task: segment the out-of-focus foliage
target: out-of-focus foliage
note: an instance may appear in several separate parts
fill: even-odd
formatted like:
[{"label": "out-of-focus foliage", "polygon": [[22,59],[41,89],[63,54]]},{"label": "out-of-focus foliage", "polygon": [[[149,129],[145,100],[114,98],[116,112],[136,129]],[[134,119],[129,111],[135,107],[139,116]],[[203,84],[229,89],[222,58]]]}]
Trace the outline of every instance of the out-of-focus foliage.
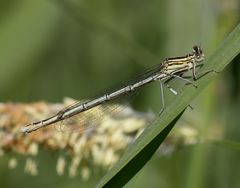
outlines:
[{"label": "out-of-focus foliage", "polygon": [[[129,80],[142,71],[158,63],[166,57],[186,54],[194,44],[200,44],[203,48],[207,58],[239,20],[239,1],[233,0],[189,1],[191,0],[147,1],[128,0],[117,1],[103,0],[99,1],[75,0],[38,0],[34,1],[26,0],[18,1],[0,1],[0,96],[1,102],[13,101],[28,102],[42,100],[52,102],[60,101],[65,96],[81,99],[103,92],[110,87]],[[194,111],[187,110],[182,120],[187,124],[199,130],[202,144],[176,151],[170,156],[156,156],[130,183],[131,187],[216,187],[240,187],[239,147],[234,143],[239,141],[240,128],[239,123],[240,102],[239,57],[237,57],[224,73],[220,74],[217,80],[202,93],[193,103]],[[20,169],[9,171],[7,164],[7,160],[10,156],[1,157],[0,170],[1,176],[0,187],[32,186],[39,187],[45,185],[66,187],[83,185],[85,187],[95,184],[98,177],[94,177],[88,182],[82,183],[80,178],[70,179],[66,176],[59,178],[54,171],[57,154],[46,154],[39,159],[46,163],[42,168],[43,173],[36,177],[25,175]],[[159,109],[159,92],[157,83],[150,87],[133,102],[139,107],[146,106],[146,111],[150,108]],[[223,137],[219,142],[214,138]],[[185,168],[185,173],[181,170]]]}]

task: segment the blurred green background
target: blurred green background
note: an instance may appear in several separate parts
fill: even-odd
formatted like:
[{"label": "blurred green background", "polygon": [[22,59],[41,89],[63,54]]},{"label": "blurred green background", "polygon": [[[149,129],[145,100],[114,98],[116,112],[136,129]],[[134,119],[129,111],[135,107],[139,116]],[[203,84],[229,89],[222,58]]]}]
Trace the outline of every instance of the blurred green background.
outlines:
[{"label": "blurred green background", "polygon": [[[207,59],[215,49],[240,20],[240,2],[236,0],[181,0],[150,0],[130,0],[113,1],[107,0],[96,1],[78,0],[21,0],[0,1],[0,96],[1,102],[23,102],[28,103],[40,100],[50,102],[61,102],[64,96],[80,99],[91,97],[132,78],[167,57],[184,55],[190,51],[193,45],[198,44],[202,46]],[[189,147],[185,147],[166,156],[155,155],[153,159],[145,166],[138,175],[129,182],[129,187],[187,187],[191,188],[212,187],[240,187],[240,147],[238,143],[240,139],[240,71],[240,55],[217,78],[193,103],[194,111],[187,110],[183,118],[192,126],[196,127],[200,133],[200,139],[204,143]],[[87,182],[83,182],[79,176],[71,180],[67,175],[59,178],[55,172],[55,161],[57,154],[44,153],[43,159],[49,159],[38,163],[44,166],[38,177],[32,177],[23,173],[23,168],[19,167],[15,170],[9,170],[7,166],[7,157],[1,157],[0,182],[1,187],[31,186],[38,187],[47,186],[70,187],[90,187],[95,184],[100,177],[93,177]],[[151,108],[155,110],[159,109],[159,90],[157,83],[140,96],[136,103],[141,107],[151,104]],[[210,141],[204,142],[206,140],[214,140],[214,136],[221,134],[221,142]]]}]

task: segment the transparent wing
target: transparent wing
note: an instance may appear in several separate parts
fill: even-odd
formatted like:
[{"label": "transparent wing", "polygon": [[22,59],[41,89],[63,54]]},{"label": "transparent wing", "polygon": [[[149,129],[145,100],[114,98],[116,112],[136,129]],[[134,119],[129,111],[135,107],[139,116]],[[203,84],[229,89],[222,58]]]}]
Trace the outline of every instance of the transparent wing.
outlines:
[{"label": "transparent wing", "polygon": [[127,108],[127,105],[111,104],[112,103],[108,104],[100,105],[85,111],[66,119],[55,124],[55,129],[58,131],[66,133],[72,133],[74,132],[83,133],[95,131],[96,128],[103,124],[106,119],[112,118],[116,118],[118,114],[120,116],[120,112],[124,111],[125,108]]},{"label": "transparent wing", "polygon": [[[114,104],[110,102],[105,103],[107,104],[97,106],[73,116],[60,122],[55,124],[55,127],[58,131],[71,133],[72,132],[83,132],[93,130],[106,120],[107,118],[116,116],[120,112],[124,111],[124,109],[129,107],[129,105],[124,105]],[[144,78],[146,78],[154,73],[158,72],[161,68],[161,64],[153,67],[149,70],[139,76],[134,80],[130,82],[130,84],[143,79]],[[130,93],[132,94],[127,94],[128,98],[128,102],[132,101],[134,97],[132,97],[139,93],[135,91]],[[70,107],[71,109],[78,105],[80,103],[75,101],[76,102],[68,103],[69,104],[70,104],[68,108]]]},{"label": "transparent wing", "polygon": [[[72,132],[83,132],[92,130],[97,127],[107,119],[105,118],[113,117],[120,112],[121,112],[129,105],[122,105],[112,104],[108,102],[106,105],[100,105],[83,112],[79,113],[78,115],[74,115],[73,117],[66,119],[56,124],[55,126],[58,131],[71,133]],[[144,73],[140,75],[135,79],[131,81],[128,84],[136,83],[138,81],[148,77],[153,74],[157,72],[161,69],[161,63],[160,65],[156,65],[149,70]],[[71,109],[75,107],[75,106],[80,103],[76,102],[71,104],[70,107]],[[138,92],[134,91],[134,95],[130,94],[130,95],[128,93],[128,96],[135,96]],[[129,97],[131,98],[131,99],[127,101],[132,101],[134,97]]]}]

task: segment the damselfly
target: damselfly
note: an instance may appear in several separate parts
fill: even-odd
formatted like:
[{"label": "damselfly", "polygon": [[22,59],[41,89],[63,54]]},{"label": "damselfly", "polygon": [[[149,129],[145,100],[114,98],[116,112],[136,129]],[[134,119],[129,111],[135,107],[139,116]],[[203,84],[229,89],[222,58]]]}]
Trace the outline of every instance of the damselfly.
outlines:
[{"label": "damselfly", "polygon": [[165,106],[163,90],[163,86],[166,86],[172,93],[177,94],[177,92],[166,83],[173,78],[179,79],[183,81],[196,87],[196,85],[190,80],[183,77],[183,74],[189,70],[192,70],[192,74],[193,80],[197,80],[196,68],[204,64],[202,62],[204,59],[204,55],[200,46],[194,46],[191,53],[185,56],[179,57],[167,58],[160,64],[155,68],[145,73],[143,77],[134,82],[124,86],[119,89],[113,91],[105,94],[102,96],[83,102],[78,102],[60,111],[56,114],[46,119],[39,121],[31,123],[22,128],[22,133],[29,133],[33,131],[37,130],[41,128],[67,119],[80,113],[84,112],[93,108],[97,106],[117,98],[128,93],[136,90],[145,85],[157,80],[160,84],[161,97],[162,103],[162,107],[159,114],[164,110]]}]

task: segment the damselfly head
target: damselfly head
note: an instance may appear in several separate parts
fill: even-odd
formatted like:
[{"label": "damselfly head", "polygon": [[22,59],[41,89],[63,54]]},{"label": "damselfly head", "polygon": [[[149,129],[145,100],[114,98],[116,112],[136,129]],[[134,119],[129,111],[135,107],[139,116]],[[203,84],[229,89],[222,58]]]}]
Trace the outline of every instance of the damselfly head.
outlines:
[{"label": "damselfly head", "polygon": [[198,62],[205,60],[204,59],[204,55],[202,50],[200,46],[193,46],[193,55],[195,56],[195,60]]}]

